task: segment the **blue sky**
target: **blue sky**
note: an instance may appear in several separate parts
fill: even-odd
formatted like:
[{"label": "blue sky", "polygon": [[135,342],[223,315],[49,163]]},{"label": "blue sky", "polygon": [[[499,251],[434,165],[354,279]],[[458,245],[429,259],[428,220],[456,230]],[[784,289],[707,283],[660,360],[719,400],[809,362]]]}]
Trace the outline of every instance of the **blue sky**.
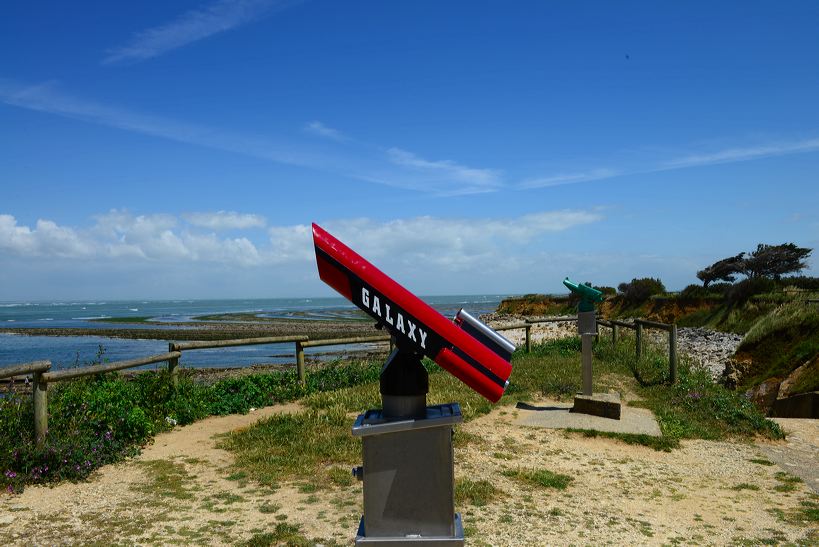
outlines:
[{"label": "blue sky", "polygon": [[819,247],[819,107],[819,4],[812,2],[661,3],[651,2],[359,2],[243,0],[113,3],[20,2],[5,9],[0,32],[0,300],[71,298],[174,298],[320,296],[333,294],[317,280],[308,227],[316,220],[411,289],[423,294],[559,292],[563,276],[610,285],[639,276],[661,277],[672,290],[696,281],[696,269],[764,242]]}]

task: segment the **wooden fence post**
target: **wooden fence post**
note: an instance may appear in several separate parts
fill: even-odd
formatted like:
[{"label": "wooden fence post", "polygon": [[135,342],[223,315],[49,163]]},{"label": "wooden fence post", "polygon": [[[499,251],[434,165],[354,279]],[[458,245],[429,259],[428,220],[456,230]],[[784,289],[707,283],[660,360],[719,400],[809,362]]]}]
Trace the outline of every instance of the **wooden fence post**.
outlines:
[{"label": "wooden fence post", "polygon": [[42,446],[46,438],[48,429],[48,418],[47,399],[48,383],[42,379],[42,372],[35,372],[33,375],[32,396],[33,400],[35,441],[37,446]]},{"label": "wooden fence post", "polygon": [[642,351],[643,325],[639,322],[635,322],[636,324],[636,357],[639,361],[640,357],[641,359]]},{"label": "wooden fence post", "polygon": [[526,352],[529,353],[531,352],[531,329],[532,325],[530,324],[526,324],[525,329],[525,344]]},{"label": "wooden fence post", "polygon": [[[171,384],[174,389],[178,387],[178,370],[179,358],[172,358],[168,360],[168,368]],[[169,352],[173,352],[176,351],[174,342],[169,342]]]},{"label": "wooden fence post", "polygon": [[300,341],[295,342],[296,346],[296,359],[298,378],[299,381],[303,386],[306,382],[305,371],[304,350],[303,346]]},{"label": "wooden fence post", "polygon": [[672,384],[676,382],[677,376],[677,326],[675,322],[669,329],[669,357],[670,377],[670,381]]},{"label": "wooden fence post", "polygon": [[618,332],[619,326],[616,324],[612,323],[612,345],[616,345],[618,337]]}]

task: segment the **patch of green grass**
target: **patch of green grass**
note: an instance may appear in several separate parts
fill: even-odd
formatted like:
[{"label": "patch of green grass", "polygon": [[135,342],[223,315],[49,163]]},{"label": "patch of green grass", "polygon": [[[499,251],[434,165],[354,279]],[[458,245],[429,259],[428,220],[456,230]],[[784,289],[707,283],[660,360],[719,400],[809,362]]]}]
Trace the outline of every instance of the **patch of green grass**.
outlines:
[{"label": "patch of green grass", "polygon": [[226,477],[227,480],[234,481],[238,481],[245,480],[247,477],[247,473],[243,471],[239,471],[231,474]]},{"label": "patch of green grass", "polygon": [[776,492],[791,492],[797,489],[797,485],[803,482],[801,478],[782,471],[780,471],[774,474],[774,478],[780,483],[773,487]]},{"label": "patch of green grass", "polygon": [[133,489],[138,492],[163,498],[171,498],[177,500],[188,500],[194,497],[189,487],[191,477],[185,469],[184,465],[164,460],[145,460],[136,462],[145,472],[147,476],[147,482],[133,485]]},{"label": "patch of green grass", "polygon": [[278,524],[273,532],[262,533],[258,533],[247,540],[238,544],[244,547],[270,547],[284,545],[291,547],[309,547],[311,543],[301,532],[299,526],[282,522]]},{"label": "patch of green grass", "polygon": [[753,458],[747,461],[749,461],[749,462],[765,466],[772,466],[775,464],[774,463],[766,459],[762,458]]},{"label": "patch of green grass", "polygon": [[281,505],[265,501],[262,505],[259,506],[259,512],[265,514],[270,514],[278,512],[281,508]]},{"label": "patch of green grass", "polygon": [[328,475],[333,484],[340,486],[351,486],[353,483],[353,478],[351,470],[347,468],[337,467],[333,467],[328,470]]},{"label": "patch of green grass", "polygon": [[799,521],[809,523],[819,523],[819,502],[804,500],[800,502],[800,506],[797,510],[794,518]]},{"label": "patch of green grass", "polygon": [[490,482],[485,480],[474,481],[470,479],[462,478],[458,478],[455,482],[455,502],[458,504],[468,504],[480,507],[486,505],[501,496],[502,492]]},{"label": "patch of green grass", "polygon": [[357,441],[350,433],[353,420],[341,406],[335,406],[324,410],[309,410],[303,413],[274,415],[249,428],[233,432],[220,442],[219,446],[233,452],[236,457],[236,467],[246,472],[250,478],[263,484],[276,484],[282,480],[299,477],[311,479],[323,475],[325,462],[353,464],[360,456],[360,447]]},{"label": "patch of green grass", "polygon": [[595,438],[599,437],[613,439],[629,444],[646,446],[655,450],[669,452],[674,448],[679,447],[679,439],[674,437],[662,436],[658,437],[644,434],[635,434],[612,432],[606,432],[586,429],[568,428],[565,430],[570,433],[577,433],[589,438]]},{"label": "patch of green grass", "polygon": [[555,473],[551,471],[543,469],[525,469],[520,468],[516,469],[507,469],[502,472],[503,475],[514,479],[520,482],[544,488],[553,488],[561,490],[565,490],[574,479],[568,475]]},{"label": "patch of green grass", "polygon": [[743,482],[736,485],[731,488],[734,490],[740,491],[743,490],[748,490],[757,491],[760,489],[759,486],[752,484]]},{"label": "patch of green grass", "polygon": [[210,496],[210,499],[220,502],[226,505],[229,505],[237,502],[241,502],[246,500],[241,496],[230,492],[226,492],[222,491],[224,492],[219,492]]}]

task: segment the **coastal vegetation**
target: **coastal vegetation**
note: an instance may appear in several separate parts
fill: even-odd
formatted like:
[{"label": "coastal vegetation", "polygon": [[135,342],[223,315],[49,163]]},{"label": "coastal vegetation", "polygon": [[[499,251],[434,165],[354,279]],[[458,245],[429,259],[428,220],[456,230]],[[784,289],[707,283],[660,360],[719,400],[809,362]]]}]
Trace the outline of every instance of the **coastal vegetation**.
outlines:
[{"label": "coastal vegetation", "polygon": [[[788,382],[788,395],[819,390],[819,278],[795,275],[807,267],[806,260],[813,250],[788,243],[777,245],[759,244],[754,251],[721,259],[697,272],[702,285],[693,284],[676,293],[667,292],[661,280],[653,278],[636,278],[618,285],[617,291],[609,287],[596,287],[604,293],[605,299],[599,308],[601,315],[609,319],[626,319],[640,317],[687,327],[702,327],[745,335],[736,355],[738,380],[733,387],[743,390],[752,390],[764,382]],[[499,307],[499,313],[526,315],[561,315],[574,313],[576,302],[572,296],[530,295],[504,300]]]},{"label": "coastal vegetation", "polygon": [[[10,395],[0,400],[0,486],[11,491],[20,491],[26,484],[83,479],[100,466],[134,454],[158,432],[209,416],[248,412],[251,408],[300,399],[305,410],[291,414],[278,414],[223,439],[222,446],[236,454],[236,475],[272,486],[285,479],[301,481],[313,488],[348,478],[343,466],[357,461],[360,449],[348,431],[357,412],[380,404],[378,381],[381,362],[367,361],[340,361],[310,370],[305,386],[299,384],[294,370],[230,378],[206,386],[193,381],[190,371],[183,371],[177,390],[171,388],[165,372],[146,371],[129,378],[115,373],[57,384],[49,399],[50,429],[45,445],[38,448],[31,436],[33,418],[29,396]],[[648,347],[638,363],[634,362],[632,341],[624,340],[615,345],[602,339],[596,346],[595,391],[630,390],[639,398],[629,404],[648,407],[657,415],[663,437],[613,435],[620,440],[669,451],[685,438],[721,439],[783,436],[776,424],[765,419],[746,399],[720,386],[685,361],[680,366],[678,384],[666,384],[668,364],[663,350]],[[569,398],[580,388],[577,361],[580,345],[577,337],[535,345],[531,353],[516,351],[513,356],[514,372],[502,403],[513,403],[541,396]],[[432,363],[424,363],[430,372],[430,404],[459,401],[466,421],[488,413],[494,406]],[[651,387],[641,387],[634,379],[634,369],[653,381]],[[457,434],[456,444],[474,442],[468,435]]]},{"label": "coastal vegetation", "polygon": [[42,446],[37,446],[32,436],[34,418],[30,395],[11,393],[0,399],[0,485],[8,491],[19,491],[27,484],[83,479],[100,466],[134,454],[158,432],[196,421],[210,415],[246,413],[251,409],[300,398],[313,393],[346,387],[377,380],[381,364],[367,361],[344,363],[340,361],[312,370],[305,385],[299,384],[295,369],[225,379],[208,386],[194,382],[192,371],[182,371],[177,388],[173,389],[165,371],[148,371],[129,377],[111,373],[55,384],[49,395],[49,433]]}]

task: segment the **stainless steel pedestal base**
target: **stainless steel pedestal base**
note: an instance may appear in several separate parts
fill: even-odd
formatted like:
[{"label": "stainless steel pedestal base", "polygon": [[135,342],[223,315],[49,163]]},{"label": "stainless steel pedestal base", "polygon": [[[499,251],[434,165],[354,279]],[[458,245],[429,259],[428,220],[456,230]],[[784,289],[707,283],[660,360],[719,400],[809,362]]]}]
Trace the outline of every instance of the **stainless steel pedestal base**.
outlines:
[{"label": "stainless steel pedestal base", "polygon": [[358,417],[352,429],[353,435],[362,438],[363,465],[358,475],[363,479],[364,511],[355,544],[370,545],[408,545],[420,542],[444,546],[463,546],[463,531],[460,516],[454,512],[453,426],[463,420],[458,403],[424,407],[421,416],[409,418],[386,418],[381,409],[369,410]]},{"label": "stainless steel pedestal base", "polygon": [[464,544],[464,535],[463,526],[460,513],[456,513],[454,519],[453,525],[454,533],[452,536],[426,536],[376,537],[366,537],[364,534],[364,517],[361,518],[355,542],[356,545],[375,546],[385,546],[394,547],[403,546],[428,545],[432,547],[462,547]]}]

